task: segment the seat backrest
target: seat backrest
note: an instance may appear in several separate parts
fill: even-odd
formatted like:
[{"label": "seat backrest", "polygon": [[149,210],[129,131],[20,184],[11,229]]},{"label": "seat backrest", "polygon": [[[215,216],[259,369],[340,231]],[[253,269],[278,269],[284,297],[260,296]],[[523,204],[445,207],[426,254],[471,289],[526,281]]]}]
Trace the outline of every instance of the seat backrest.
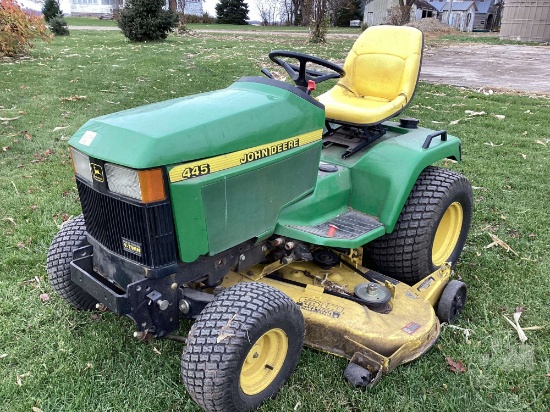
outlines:
[{"label": "seat backrest", "polygon": [[346,59],[344,66],[346,76],[339,81],[340,84],[360,96],[368,96],[391,100],[395,99],[399,95],[404,95],[408,104],[413,95],[419,75],[423,48],[423,35],[421,31],[411,27],[382,25],[371,27],[364,31],[354,44]]}]

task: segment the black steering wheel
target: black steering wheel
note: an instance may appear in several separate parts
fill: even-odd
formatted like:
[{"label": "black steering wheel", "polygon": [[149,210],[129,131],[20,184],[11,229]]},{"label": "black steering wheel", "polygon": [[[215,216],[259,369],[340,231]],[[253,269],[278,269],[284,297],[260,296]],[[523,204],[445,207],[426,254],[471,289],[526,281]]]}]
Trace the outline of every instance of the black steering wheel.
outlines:
[{"label": "black steering wheel", "polygon": [[[290,77],[299,88],[307,89],[309,80],[313,80],[317,84],[329,79],[344,77],[345,76],[345,72],[342,67],[328,61],[313,56],[291,51],[277,50],[269,52],[269,58],[274,62],[284,68]],[[335,73],[330,73],[322,72],[306,69],[306,64],[309,62],[324,67],[334,72]],[[283,57],[292,58],[298,60],[299,66],[287,63],[287,62],[281,59]]]}]

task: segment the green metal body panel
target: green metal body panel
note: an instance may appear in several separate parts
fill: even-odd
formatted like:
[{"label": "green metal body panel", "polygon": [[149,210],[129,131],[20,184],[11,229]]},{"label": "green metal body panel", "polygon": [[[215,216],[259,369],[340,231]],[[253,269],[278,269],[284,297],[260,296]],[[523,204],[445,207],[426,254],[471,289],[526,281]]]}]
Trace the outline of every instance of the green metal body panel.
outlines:
[{"label": "green metal body panel", "polygon": [[287,152],[220,172],[171,184],[170,187],[180,259],[184,262],[192,262],[201,255],[208,254],[213,255],[252,238],[262,239],[272,234],[280,212],[286,205],[304,197],[314,189],[321,148],[321,141],[292,151],[291,156]]},{"label": "green metal body panel", "polygon": [[[422,170],[428,166],[444,158],[453,158],[460,161],[460,140],[453,136],[448,136],[447,141],[441,141],[439,137],[435,138],[429,148],[423,150],[422,146],[427,136],[434,131],[425,128],[407,129],[399,127],[394,123],[387,122],[388,130],[386,135],[375,142],[364,151],[342,160],[343,149],[334,145],[323,149],[321,156],[321,161],[341,166],[338,172],[329,174],[319,173],[316,188],[312,195],[285,209],[281,214],[275,233],[320,245],[351,248],[360,246],[374,239],[392,231],[410,192]],[[312,226],[328,220],[348,211],[350,208],[371,216],[380,221],[384,226],[351,240],[323,237],[297,230],[287,226]]]},{"label": "green metal body panel", "polygon": [[[264,239],[274,233],[321,245],[344,247],[356,247],[391,231],[418,176],[425,167],[447,157],[460,160],[460,141],[451,135],[446,142],[435,137],[429,149],[421,149],[430,129],[404,129],[390,122],[387,134],[363,151],[345,159],[340,158],[344,149],[334,146],[323,149],[319,134],[324,125],[324,110],[290,91],[272,85],[245,81],[236,83],[223,90],[153,104],[89,120],[70,140],[70,145],[94,158],[137,169],[164,167],[167,172],[185,169],[187,163],[217,159],[224,162],[238,151],[250,151],[299,136],[307,136],[300,145],[248,161],[232,163],[205,175],[180,178],[169,183],[180,260],[191,263],[202,255],[219,253],[250,239]],[[287,226],[313,226],[331,219],[351,209],[370,215],[381,222],[383,226],[353,240],[326,238],[302,232]],[[340,166],[337,173],[318,172],[319,160]]]},{"label": "green metal body panel", "polygon": [[[156,103],[92,119],[82,126],[70,140],[69,144],[86,154],[112,163],[139,169],[170,165],[233,152],[295,136],[322,128],[324,123],[324,111],[287,90],[264,84],[249,82],[237,82],[225,89]],[[97,133],[89,145],[79,142],[86,132]]]}]

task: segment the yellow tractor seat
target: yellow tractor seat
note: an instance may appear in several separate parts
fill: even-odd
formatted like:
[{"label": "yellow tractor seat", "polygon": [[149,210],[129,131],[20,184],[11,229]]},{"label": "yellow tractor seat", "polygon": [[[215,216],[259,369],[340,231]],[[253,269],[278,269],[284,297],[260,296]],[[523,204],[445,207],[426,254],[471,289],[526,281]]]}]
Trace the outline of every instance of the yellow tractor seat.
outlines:
[{"label": "yellow tractor seat", "polygon": [[344,63],[345,76],[332,89],[317,98],[325,107],[327,121],[361,126],[376,125],[399,114],[409,103],[414,93],[420,72],[423,44],[423,32],[411,27],[395,26],[375,26],[364,31],[354,44]]}]

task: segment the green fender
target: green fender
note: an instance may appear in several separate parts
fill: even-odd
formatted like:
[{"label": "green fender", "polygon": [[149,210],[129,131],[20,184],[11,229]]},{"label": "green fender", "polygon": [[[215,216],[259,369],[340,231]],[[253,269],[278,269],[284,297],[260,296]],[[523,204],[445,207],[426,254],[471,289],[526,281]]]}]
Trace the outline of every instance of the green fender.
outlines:
[{"label": "green fender", "polygon": [[[426,167],[446,158],[461,160],[461,142],[457,137],[448,135],[447,141],[441,141],[440,137],[434,138],[429,148],[423,150],[422,145],[432,130],[419,128],[378,143],[351,168],[352,191],[349,204],[352,208],[367,214],[378,217],[380,222],[384,224],[386,233],[392,232],[399,216],[414,185],[419,175]],[[389,129],[400,132],[404,129],[395,127]]]},{"label": "green fender", "polygon": [[[321,151],[321,161],[341,166],[337,173],[319,173],[315,191],[309,196],[286,208],[282,212],[275,233],[315,244],[338,247],[358,247],[386,233],[392,232],[399,216],[420,173],[428,166],[447,158],[461,161],[461,142],[457,137],[448,135],[447,140],[442,141],[440,136],[434,138],[428,148],[422,147],[428,135],[435,132],[427,128],[409,129],[402,128],[394,123],[386,123],[388,130],[386,135],[374,143],[365,150],[346,159],[341,158],[343,151],[342,147],[330,146]],[[314,226],[330,220],[343,213],[347,212],[350,208],[371,216],[384,226],[353,239],[339,239],[315,235],[297,230],[295,226]]]}]

